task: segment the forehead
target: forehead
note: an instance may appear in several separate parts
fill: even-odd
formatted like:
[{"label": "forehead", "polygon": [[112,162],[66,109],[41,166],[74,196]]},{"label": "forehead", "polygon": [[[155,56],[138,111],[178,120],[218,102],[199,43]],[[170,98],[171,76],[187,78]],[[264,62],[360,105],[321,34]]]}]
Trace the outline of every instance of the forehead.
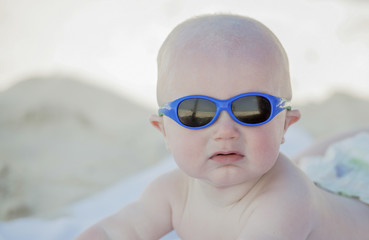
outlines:
[{"label": "forehead", "polygon": [[187,95],[196,94],[200,94],[207,95],[218,98],[228,98],[241,93],[255,91],[268,93],[276,95],[280,94],[279,90],[283,84],[284,75],[280,69],[278,62],[267,59],[262,59],[235,57],[226,57],[222,54],[218,54],[213,52],[209,53],[205,53],[197,52],[197,53],[182,56],[178,64],[173,67],[171,77],[167,82],[168,94],[171,98],[176,98]]},{"label": "forehead", "polygon": [[[252,20],[235,24],[231,21],[224,25],[224,21],[220,21],[221,24],[214,27],[212,22],[205,22],[206,28],[196,21],[185,28],[171,40],[166,49],[169,54],[166,55],[167,67],[165,73],[158,80],[158,98],[167,101],[187,95],[196,94],[208,95],[217,98],[228,98],[243,92],[256,91],[279,95],[283,85],[289,84],[288,64],[283,49],[278,41],[272,33],[262,25]],[[159,63],[159,71],[164,72]]]}]

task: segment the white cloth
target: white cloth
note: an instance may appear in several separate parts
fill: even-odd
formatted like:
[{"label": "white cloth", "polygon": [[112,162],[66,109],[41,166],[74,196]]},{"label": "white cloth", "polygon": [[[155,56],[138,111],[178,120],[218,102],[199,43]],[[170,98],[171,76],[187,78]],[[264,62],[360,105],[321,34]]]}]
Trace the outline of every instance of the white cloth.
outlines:
[{"label": "white cloth", "polygon": [[334,193],[350,197],[356,198],[368,204],[369,204],[369,133],[361,133],[357,135],[343,140],[333,144],[328,148],[324,156],[317,156],[302,158],[300,165],[301,169],[318,185],[323,188]]}]

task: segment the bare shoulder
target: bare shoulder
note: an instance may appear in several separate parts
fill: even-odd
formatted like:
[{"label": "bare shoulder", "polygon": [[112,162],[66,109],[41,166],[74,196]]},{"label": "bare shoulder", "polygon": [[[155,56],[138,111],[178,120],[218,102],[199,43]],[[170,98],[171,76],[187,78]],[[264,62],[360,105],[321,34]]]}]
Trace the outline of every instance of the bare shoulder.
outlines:
[{"label": "bare shoulder", "polygon": [[162,202],[166,202],[171,205],[179,198],[181,198],[181,195],[185,193],[187,188],[187,177],[180,170],[176,169],[162,175],[153,180],[146,188],[140,198],[140,201],[146,201],[153,202],[154,199],[157,199]]},{"label": "bare shoulder", "polygon": [[241,239],[307,239],[313,229],[317,207],[316,197],[314,193],[315,187],[313,183],[292,163],[286,157],[281,156],[276,165],[271,171],[269,175],[265,176],[263,186],[260,192],[252,204],[252,212],[245,226]]},{"label": "bare shoulder", "polygon": [[265,197],[274,199],[275,198],[281,199],[280,201],[287,202],[289,207],[297,206],[300,207],[310,207],[315,201],[317,188],[313,182],[290,160],[282,154],[273,170],[271,171],[270,175],[266,176],[265,193],[266,191]]}]

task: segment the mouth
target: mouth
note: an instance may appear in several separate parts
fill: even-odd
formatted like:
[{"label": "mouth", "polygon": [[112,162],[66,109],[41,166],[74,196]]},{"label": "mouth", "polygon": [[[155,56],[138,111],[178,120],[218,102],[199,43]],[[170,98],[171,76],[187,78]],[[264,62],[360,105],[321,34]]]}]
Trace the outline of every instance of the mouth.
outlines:
[{"label": "mouth", "polygon": [[214,154],[209,158],[217,163],[228,164],[240,161],[241,160],[244,158],[244,155],[240,153],[236,152],[218,152]]}]

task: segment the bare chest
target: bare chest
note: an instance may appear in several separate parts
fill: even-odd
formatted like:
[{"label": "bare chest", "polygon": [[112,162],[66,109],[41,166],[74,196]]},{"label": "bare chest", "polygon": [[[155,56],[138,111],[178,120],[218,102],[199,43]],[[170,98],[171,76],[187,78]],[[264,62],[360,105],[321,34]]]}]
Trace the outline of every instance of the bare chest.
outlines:
[{"label": "bare chest", "polygon": [[200,208],[192,207],[188,207],[173,220],[175,229],[179,236],[184,240],[188,239],[192,240],[201,239],[201,240],[205,239],[222,240],[237,239],[246,223],[245,212],[240,209],[235,208],[217,209],[208,206]]}]

